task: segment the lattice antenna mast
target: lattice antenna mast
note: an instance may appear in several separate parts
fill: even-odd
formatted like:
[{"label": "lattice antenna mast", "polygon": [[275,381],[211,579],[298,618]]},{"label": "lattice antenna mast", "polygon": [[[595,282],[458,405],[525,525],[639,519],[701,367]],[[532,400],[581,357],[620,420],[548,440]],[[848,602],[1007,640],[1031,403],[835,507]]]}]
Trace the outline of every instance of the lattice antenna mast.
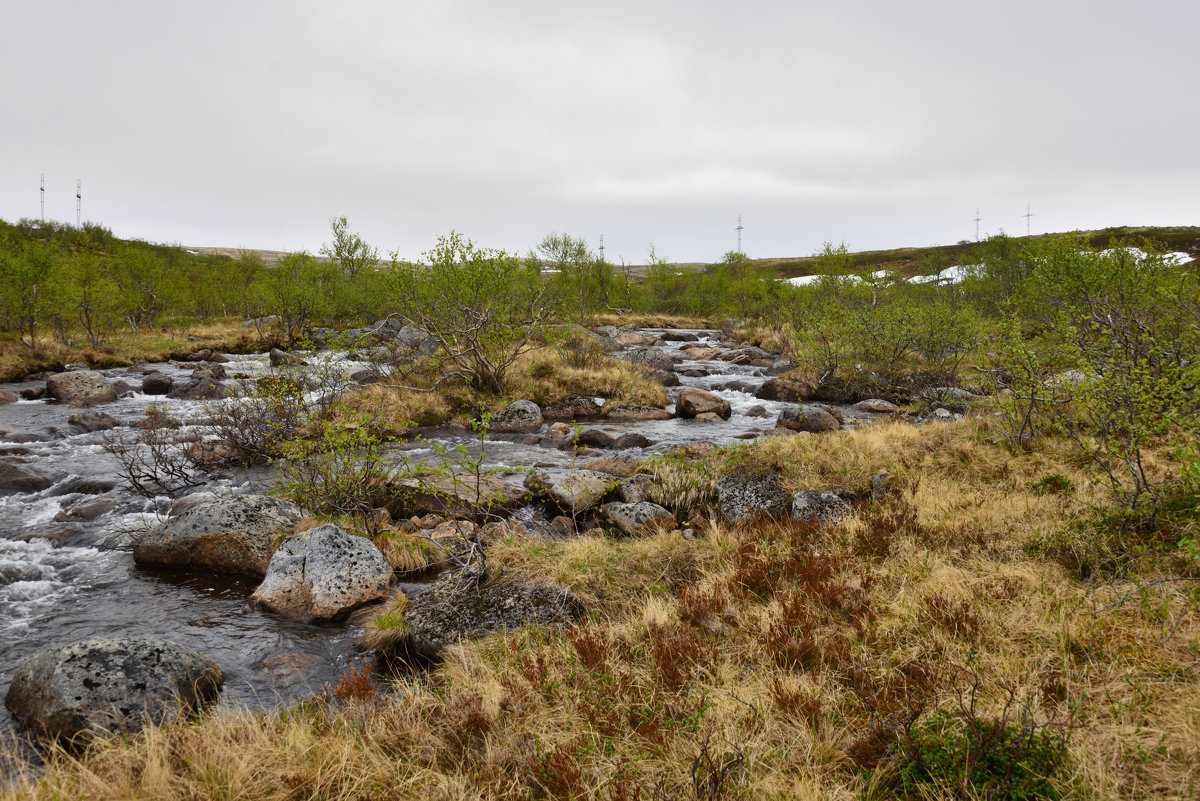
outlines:
[{"label": "lattice antenna mast", "polygon": [[1030,221],[1032,216],[1033,216],[1030,210],[1030,205],[1028,202],[1026,212],[1023,216],[1027,222],[1027,238],[1031,233]]},{"label": "lattice antenna mast", "polygon": [[81,179],[77,179],[77,195],[76,193],[77,206],[76,210],[77,222],[76,226],[77,228],[81,227]]},{"label": "lattice antenna mast", "polygon": [[738,224],[736,228],[737,234],[737,252],[742,254],[742,232],[744,229],[742,222],[742,215],[739,213],[738,220]]},{"label": "lattice antenna mast", "polygon": [[974,219],[976,229],[975,232],[975,239],[978,243],[980,237],[979,224],[982,219],[980,215],[980,211],[977,207],[976,217]]},{"label": "lattice antenna mast", "polygon": [[605,263],[605,254],[604,235],[600,234],[599,241],[598,252],[601,263]]},{"label": "lattice antenna mast", "polygon": [[41,172],[40,195],[40,203],[41,221],[45,223],[45,174]]}]

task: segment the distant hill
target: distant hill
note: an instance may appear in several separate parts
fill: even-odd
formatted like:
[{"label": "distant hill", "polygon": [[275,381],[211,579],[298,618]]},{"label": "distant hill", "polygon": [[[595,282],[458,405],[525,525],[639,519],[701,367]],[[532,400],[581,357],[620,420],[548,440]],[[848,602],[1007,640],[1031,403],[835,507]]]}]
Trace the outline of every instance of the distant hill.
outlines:
[{"label": "distant hill", "polygon": [[[919,274],[936,272],[947,267],[968,261],[980,243],[961,242],[954,245],[923,247],[912,247],[875,251],[865,251],[847,254],[854,272],[884,270],[896,271],[908,277]],[[1159,243],[1167,250],[1187,253],[1194,257],[1200,257],[1200,227],[1115,227],[1095,231],[1073,232],[1083,237],[1094,247],[1103,248],[1118,240],[1147,240]],[[752,264],[759,270],[783,278],[812,275],[817,256],[753,259]],[[1028,238],[1036,240],[1059,236],[1063,234],[1042,234]],[[1027,237],[1012,237],[1023,241]]]}]

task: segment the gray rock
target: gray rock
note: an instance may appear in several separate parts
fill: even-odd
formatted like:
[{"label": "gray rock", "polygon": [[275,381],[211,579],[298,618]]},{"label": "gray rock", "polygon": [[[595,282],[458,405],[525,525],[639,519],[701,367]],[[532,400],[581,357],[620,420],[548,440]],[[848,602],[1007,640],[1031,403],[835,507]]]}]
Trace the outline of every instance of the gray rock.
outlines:
[{"label": "gray rock", "polygon": [[465,640],[484,636],[498,631],[513,630],[526,625],[571,624],[583,616],[585,610],[582,603],[568,590],[551,585],[519,578],[487,580],[472,571],[448,573],[431,584],[411,601],[404,615],[418,649],[428,652]]},{"label": "gray rock", "polygon": [[134,558],[137,563],[262,577],[266,574],[275,543],[291,533],[303,515],[301,508],[289,501],[261,495],[246,495],[227,498],[203,499],[172,515],[163,525],[139,538],[134,547]]},{"label": "gray rock", "polygon": [[848,502],[832,491],[812,490],[802,490],[794,494],[791,512],[792,518],[799,521],[813,523],[835,524],[843,521],[852,514],[852,508]]},{"label": "gray rock", "polygon": [[766,380],[754,393],[758,399],[794,402],[810,400],[817,390],[810,384],[801,380],[781,377],[777,377]]},{"label": "gray rock", "polygon": [[781,519],[790,515],[793,497],[784,488],[777,473],[770,470],[755,471],[742,467],[717,482],[718,506],[725,520],[733,522],[747,521],[760,516],[765,516]]},{"label": "gray rock", "polygon": [[0,494],[38,492],[46,489],[53,485],[54,479],[47,473],[35,467],[8,460],[0,460]]},{"label": "gray rock", "polygon": [[158,724],[176,719],[182,712],[198,710],[216,701],[224,680],[220,667],[211,659],[171,641],[128,638],[113,639],[97,638],[37,653],[18,667],[5,699],[9,709],[28,726],[47,738],[66,740],[102,733],[134,733],[148,723]]},{"label": "gray rock", "polygon": [[899,407],[894,404],[882,399],[866,399],[853,404],[852,408],[858,411],[880,414],[892,414],[899,411]]},{"label": "gray rock", "polygon": [[177,386],[167,393],[167,397],[172,399],[193,400],[215,400],[227,396],[226,386],[212,378],[201,378],[190,382],[183,386]]},{"label": "gray rock", "polygon": [[102,412],[95,411],[71,415],[68,418],[69,424],[85,432],[91,432],[109,430],[120,425],[117,419]]},{"label": "gray rock", "polygon": [[583,419],[599,417],[602,410],[602,402],[592,398],[576,397],[559,404],[547,405],[541,409],[544,421],[571,421],[577,419]]},{"label": "gray rock", "polygon": [[175,381],[171,377],[159,372],[154,372],[145,376],[142,382],[142,393],[156,396],[168,394],[173,387]]},{"label": "gray rock", "polygon": [[219,380],[226,378],[226,371],[223,365],[215,362],[201,362],[196,364],[196,366],[191,374],[192,379],[210,378]]},{"label": "gray rock", "polygon": [[635,448],[644,448],[653,444],[651,440],[643,435],[635,432],[631,432],[622,435],[611,442],[610,449],[615,450],[621,450]]},{"label": "gray rock", "polygon": [[636,404],[616,404],[605,411],[604,415],[605,419],[615,422],[630,422],[653,421],[672,419],[674,415],[662,408],[652,406]]},{"label": "gray rock", "polygon": [[576,449],[585,448],[591,448],[606,449],[610,447],[613,441],[613,437],[602,430],[596,429],[588,429],[578,433],[575,437],[570,440],[569,446]]},{"label": "gray rock", "polygon": [[110,383],[99,372],[88,370],[54,374],[47,380],[46,395],[61,402],[86,405],[92,405],[115,401],[117,396]]},{"label": "gray rock", "polygon": [[641,467],[641,460],[629,455],[623,455],[608,456],[590,461],[582,465],[583,469],[590,471],[602,473],[623,478],[636,474]]},{"label": "gray rock", "polygon": [[680,385],[680,379],[677,374],[669,370],[655,370],[650,375],[651,378],[665,387],[674,387]]},{"label": "gray rock", "polygon": [[697,342],[699,338],[695,333],[676,331],[665,331],[660,337],[663,341],[672,342]]},{"label": "gray rock", "polygon": [[499,433],[534,433],[543,425],[542,411],[538,405],[528,400],[518,400],[491,417],[491,431]]},{"label": "gray rock", "polygon": [[25,400],[40,400],[46,397],[46,385],[24,389],[19,392],[21,398]]},{"label": "gray rock", "polygon": [[884,471],[873,476],[871,480],[871,501],[877,503],[883,501],[890,492],[893,482],[893,476],[888,472]]},{"label": "gray rock", "polygon": [[281,325],[284,323],[283,318],[277,315],[269,315],[261,317],[249,319],[241,324],[241,328],[245,329],[252,328],[260,328]]},{"label": "gray rock", "polygon": [[388,509],[398,518],[434,514],[478,520],[498,513],[511,511],[523,506],[528,500],[530,492],[523,487],[511,484],[497,476],[462,474],[455,476],[437,476],[402,479],[390,483],[389,489],[393,499]]},{"label": "gray rock", "polygon": [[349,534],[333,524],[323,526],[286,538],[272,557],[264,580],[251,596],[251,601],[271,611],[304,621],[336,619],[363,605],[388,598],[393,578],[393,569],[381,552],[367,539]]},{"label": "gray rock", "polygon": [[819,433],[838,430],[840,425],[836,418],[823,408],[810,405],[802,405],[785,409],[779,413],[776,425],[780,428],[815,433]]},{"label": "gray rock", "polygon": [[578,470],[571,472],[565,477],[552,485],[548,491],[548,500],[565,514],[576,514],[587,510],[598,504],[616,482],[613,476],[589,471]]},{"label": "gray rock", "polygon": [[615,495],[622,503],[634,504],[649,500],[651,488],[653,484],[653,478],[645,474],[637,474],[622,480],[615,489]]},{"label": "gray rock", "polygon": [[307,364],[303,359],[281,350],[277,348],[272,348],[269,352],[269,360],[272,367],[291,366],[303,366]]},{"label": "gray rock", "polygon": [[0,406],[17,402],[21,398],[17,394],[7,390],[0,390]]},{"label": "gray rock", "polygon": [[699,415],[707,413],[714,414],[723,419],[729,419],[731,415],[731,407],[728,401],[709,391],[693,387],[684,387],[680,391],[676,401],[676,411],[679,416],[685,418],[695,418]]},{"label": "gray rock", "polygon": [[633,536],[659,526],[674,526],[676,522],[674,515],[663,507],[647,501],[635,503],[608,503],[601,508],[609,521],[626,535]]},{"label": "gray rock", "polygon": [[934,387],[921,391],[917,396],[917,400],[934,401],[961,401],[966,402],[979,400],[980,396],[963,389],[956,387]]},{"label": "gray rock", "polygon": [[637,364],[641,364],[656,370],[672,371],[674,367],[674,362],[669,355],[660,350],[653,348],[637,348],[619,356],[622,359]]}]

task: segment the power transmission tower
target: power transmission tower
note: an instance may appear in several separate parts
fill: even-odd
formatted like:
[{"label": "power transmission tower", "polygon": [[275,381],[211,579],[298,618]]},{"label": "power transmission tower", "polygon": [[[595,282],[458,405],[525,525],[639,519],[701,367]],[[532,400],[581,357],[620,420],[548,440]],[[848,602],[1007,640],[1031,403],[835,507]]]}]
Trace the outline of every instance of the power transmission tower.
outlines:
[{"label": "power transmission tower", "polygon": [[975,235],[975,239],[978,243],[980,234],[979,229],[979,224],[981,220],[980,213],[979,209],[977,208],[976,216],[974,220],[976,228]]},{"label": "power transmission tower", "polygon": [[738,220],[738,224],[736,228],[737,234],[737,252],[742,254],[742,232],[744,228],[742,221],[742,215],[739,213]]},{"label": "power transmission tower", "polygon": [[40,197],[40,201],[41,221],[45,223],[45,174],[41,172]]},{"label": "power transmission tower", "polygon": [[77,192],[76,196],[77,204],[77,222],[76,226],[77,228],[81,227],[81,179],[77,179]]},{"label": "power transmission tower", "polygon": [[1027,222],[1027,238],[1031,233],[1030,220],[1033,215],[1030,210],[1030,205],[1028,202],[1026,212],[1023,216]]},{"label": "power transmission tower", "polygon": [[601,264],[605,262],[605,253],[604,236],[602,233],[599,238],[599,242],[598,251]]}]

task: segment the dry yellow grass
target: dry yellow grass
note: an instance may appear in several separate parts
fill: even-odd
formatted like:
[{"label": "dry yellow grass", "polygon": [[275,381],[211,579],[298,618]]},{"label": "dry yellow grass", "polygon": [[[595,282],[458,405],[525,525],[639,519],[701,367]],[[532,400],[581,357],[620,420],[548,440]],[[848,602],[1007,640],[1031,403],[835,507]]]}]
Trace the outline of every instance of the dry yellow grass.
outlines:
[{"label": "dry yellow grass", "polygon": [[[77,334],[73,336],[71,345],[65,345],[47,338],[39,338],[39,349],[32,353],[11,334],[0,338],[0,381],[17,380],[32,372],[61,369],[65,364],[84,362],[96,367],[128,366],[138,359],[149,361],[165,361],[174,353],[210,348],[226,352],[249,352],[270,346],[260,341],[254,331],[240,328],[240,320],[216,320],[208,323],[196,323],[166,331],[131,334],[125,332],[106,338],[97,349],[86,344],[86,338]],[[187,340],[188,335],[205,337],[201,342]]]},{"label": "dry yellow grass", "polygon": [[449,649],[441,666],[373,691],[320,699],[272,716],[219,711],[199,724],[161,727],[127,741],[107,740],[81,756],[53,753],[40,777],[0,790],[0,798],[257,799],[330,798],[508,799],[513,798],[697,798],[726,798],[888,798],[892,791],[884,774],[867,769],[879,751],[870,724],[914,703],[954,710],[953,685],[967,675],[978,678],[980,716],[996,716],[1009,687],[1034,701],[1037,721],[1071,720],[1068,754],[1054,782],[1061,798],[1194,798],[1200,781],[1200,630],[1189,585],[1163,583],[1114,608],[1135,579],[1081,579],[1036,547],[1048,531],[1082,530],[1100,493],[1065,447],[1050,442],[1034,453],[1012,455],[997,444],[991,420],[967,420],[964,424],[915,428],[892,423],[828,436],[779,439],[717,453],[708,462],[714,476],[745,462],[778,466],[790,488],[841,486],[863,491],[876,471],[896,475],[895,493],[835,528],[761,524],[735,530],[719,524],[701,525],[694,541],[670,532],[634,540],[580,538],[559,542],[513,537],[492,544],[488,557],[494,569],[538,575],[569,587],[588,604],[588,618],[571,629],[529,627]]},{"label": "dry yellow grass", "polygon": [[[465,421],[469,411],[482,408],[498,411],[514,400],[526,399],[542,405],[562,402],[574,397],[604,397],[615,403],[632,403],[665,406],[666,395],[662,385],[652,379],[644,368],[603,354],[592,341],[579,341],[574,348],[570,344],[526,352],[518,358],[509,372],[503,397],[493,397],[460,384],[443,384],[435,393],[408,388],[421,385],[422,377],[411,379],[408,387],[377,384],[348,395],[341,403],[350,411],[370,413],[381,427],[393,433],[401,433],[408,421],[421,425],[436,425],[461,416]],[[425,376],[425,384],[432,385],[433,377]]]}]

